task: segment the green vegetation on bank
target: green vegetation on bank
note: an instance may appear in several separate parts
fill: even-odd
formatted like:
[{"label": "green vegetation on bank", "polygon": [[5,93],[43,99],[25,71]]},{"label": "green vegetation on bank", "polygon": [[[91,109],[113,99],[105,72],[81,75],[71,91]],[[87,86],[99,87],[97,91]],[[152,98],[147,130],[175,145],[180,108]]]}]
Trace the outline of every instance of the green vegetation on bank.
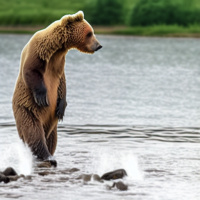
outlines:
[{"label": "green vegetation on bank", "polygon": [[61,18],[62,16],[66,14],[70,14],[74,13],[82,8],[83,8],[83,2],[79,0],[36,0],[32,1],[26,0],[0,0],[0,25],[46,25],[56,20]]},{"label": "green vegetation on bank", "polygon": [[126,0],[122,1],[118,0],[57,0],[36,0],[32,1],[24,0],[0,0],[0,25],[46,25],[62,17],[63,15],[75,13],[79,10],[83,10],[87,19],[94,25],[137,25],[137,26],[161,24],[171,24],[186,25],[196,23],[200,23],[200,0]]},{"label": "green vegetation on bank", "polygon": [[200,26],[198,25],[191,25],[186,27],[177,25],[153,25],[151,26],[143,26],[129,27],[122,29],[116,30],[112,32],[113,34],[124,35],[147,36],[151,36],[176,37],[200,37]]},{"label": "green vegetation on bank", "polygon": [[84,10],[86,14],[87,19],[93,24],[98,25],[111,25],[122,24],[125,22],[123,18],[123,16],[122,1],[120,0],[93,0],[93,3],[90,2],[85,5]]},{"label": "green vegetation on bank", "polygon": [[[107,34],[145,35],[173,36],[186,36],[190,35],[195,36],[200,36],[200,0],[126,0],[122,1],[118,0],[65,0],[36,0],[32,1],[24,0],[0,0],[0,32],[7,32],[30,33],[35,31],[38,26],[43,27],[60,18],[66,14],[71,14],[83,9],[85,14],[85,18],[93,25],[101,26],[101,28],[96,28],[95,32]],[[27,30],[26,27],[33,27],[31,30],[31,28]],[[14,28],[19,26],[20,28]]]},{"label": "green vegetation on bank", "polygon": [[195,1],[189,0],[182,0],[182,2],[169,0],[140,0],[135,6],[132,11],[132,14],[130,18],[130,24],[134,26],[138,25],[142,26],[146,26],[158,24],[165,24],[169,25],[176,24],[186,26],[193,24],[199,23],[200,25],[200,9],[196,7],[191,3]]}]

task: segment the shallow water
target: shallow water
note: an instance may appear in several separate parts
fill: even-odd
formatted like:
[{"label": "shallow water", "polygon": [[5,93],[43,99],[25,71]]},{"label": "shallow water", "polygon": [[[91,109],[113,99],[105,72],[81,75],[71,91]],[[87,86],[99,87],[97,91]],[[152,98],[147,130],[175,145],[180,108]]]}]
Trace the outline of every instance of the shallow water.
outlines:
[{"label": "shallow water", "polygon": [[[58,145],[55,155],[59,166],[55,169],[38,169],[32,159],[29,149],[22,144],[18,137],[13,116],[11,103],[14,86],[19,68],[20,52],[29,39],[31,35],[0,35],[0,66],[1,70],[0,89],[0,139],[0,171],[9,166],[13,167],[20,173],[33,176],[31,180],[20,180],[6,184],[0,183],[0,198],[36,199],[40,198],[52,200],[56,198],[65,199],[161,199],[167,200],[174,199],[199,199],[200,183],[200,73],[199,62],[200,40],[196,39],[149,38],[131,37],[97,36],[104,48],[93,55],[85,55],[75,51],[70,51],[66,58],[67,96],[68,105],[63,122],[59,123],[58,134]],[[116,189],[107,190],[105,185],[112,185],[112,181],[101,183],[91,181],[86,183],[77,178],[82,174],[101,174],[123,167],[129,175],[123,181],[129,186],[129,190],[121,192]],[[42,171],[49,171],[50,175],[44,176],[37,175]],[[76,168],[80,171],[72,172],[71,168]]]}]

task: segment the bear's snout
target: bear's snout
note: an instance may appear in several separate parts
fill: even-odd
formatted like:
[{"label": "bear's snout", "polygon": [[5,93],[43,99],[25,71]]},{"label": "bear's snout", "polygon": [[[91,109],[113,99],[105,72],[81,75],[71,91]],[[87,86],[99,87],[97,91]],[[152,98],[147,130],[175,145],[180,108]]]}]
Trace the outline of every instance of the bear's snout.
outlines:
[{"label": "bear's snout", "polygon": [[95,50],[96,51],[97,51],[103,47],[99,44],[98,44]]}]

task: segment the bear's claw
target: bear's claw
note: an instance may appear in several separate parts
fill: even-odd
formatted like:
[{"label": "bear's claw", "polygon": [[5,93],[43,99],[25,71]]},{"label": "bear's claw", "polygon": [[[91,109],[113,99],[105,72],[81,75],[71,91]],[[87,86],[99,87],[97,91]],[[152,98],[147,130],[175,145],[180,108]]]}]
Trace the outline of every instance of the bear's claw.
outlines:
[{"label": "bear's claw", "polygon": [[63,120],[63,118],[66,106],[67,106],[67,103],[65,99],[58,99],[57,104],[56,112],[56,116],[57,116],[59,120]]},{"label": "bear's claw", "polygon": [[45,107],[49,106],[48,97],[47,99],[46,90],[47,89],[43,90],[45,89],[41,90],[36,90],[33,92],[33,96],[35,101],[38,105],[42,107],[42,106]]},{"label": "bear's claw", "polygon": [[57,167],[57,161],[53,158],[55,157],[51,156],[47,158],[48,159],[44,161],[47,162],[48,162],[52,165],[51,166]]}]

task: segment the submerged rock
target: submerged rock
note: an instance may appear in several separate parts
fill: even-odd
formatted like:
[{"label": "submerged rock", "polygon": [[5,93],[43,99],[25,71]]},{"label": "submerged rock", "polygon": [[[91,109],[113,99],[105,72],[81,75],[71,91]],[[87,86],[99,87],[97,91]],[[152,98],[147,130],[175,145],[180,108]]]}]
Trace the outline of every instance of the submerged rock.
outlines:
[{"label": "submerged rock", "polygon": [[9,176],[7,177],[11,180],[9,181],[16,181],[21,178],[25,178],[25,176],[23,175],[18,175],[20,176],[17,175],[15,176]]},{"label": "submerged rock", "polygon": [[[119,169],[103,174],[101,177],[97,174],[84,174],[80,175],[77,179],[82,179],[86,185],[89,181],[93,180],[96,181],[103,183],[105,179],[106,180],[112,180],[121,179],[125,176],[127,176],[127,174],[125,170],[123,169]],[[7,167],[3,172],[0,172],[0,182],[8,183],[11,181],[16,181],[21,178],[23,178],[27,180],[31,180],[32,178],[32,176],[30,176],[18,175],[16,171],[11,167]],[[116,188],[121,191],[125,191],[128,190],[128,186],[121,181],[117,182],[114,182],[112,186],[107,185],[107,189],[112,190],[110,189]],[[38,168],[48,168],[52,167],[51,163],[49,162],[42,162],[37,165]],[[72,168],[72,169],[63,170],[59,171],[63,174],[71,174],[80,170],[76,168]],[[41,171],[37,173],[39,174],[37,175],[44,176],[51,174],[56,174],[56,172],[54,171]],[[68,177],[63,178],[61,177],[60,181],[68,181],[69,179]]]},{"label": "submerged rock", "polygon": [[77,179],[81,179],[85,182],[87,182],[91,181],[92,174],[84,174],[80,175]]},{"label": "submerged rock", "polygon": [[70,174],[80,171],[80,169],[76,168],[71,168],[69,169],[59,170],[59,173],[64,174]]},{"label": "submerged rock", "polygon": [[18,176],[18,175],[15,170],[11,167],[6,168],[3,172],[0,172],[0,182],[8,183],[14,179],[14,177]]},{"label": "submerged rock", "polygon": [[[97,181],[103,183],[105,179],[106,180],[112,180],[121,179],[125,176],[127,176],[127,174],[125,170],[123,169],[120,169],[106,173],[100,177],[98,174],[83,174],[77,177],[77,179],[81,179],[85,182],[88,182],[92,180]],[[114,183],[112,186],[107,186],[107,189],[113,189],[111,188],[115,187],[120,190],[127,190],[128,186],[123,183],[124,182],[120,182],[122,181]]]},{"label": "submerged rock", "polygon": [[23,175],[24,174],[18,175],[17,172],[11,167],[6,168],[3,172],[0,172],[0,182],[9,183],[11,181],[16,181],[21,178],[28,179],[26,180],[31,180],[32,177],[31,176],[27,176],[27,177]]},{"label": "submerged rock", "polygon": [[73,173],[79,171],[81,170],[77,168],[71,168],[69,171],[71,173]]},{"label": "submerged rock", "polygon": [[103,183],[104,182],[98,174],[93,174],[92,178],[94,179],[92,180]]},{"label": "submerged rock", "polygon": [[115,182],[112,187],[116,187],[118,189],[122,191],[124,191],[128,190],[128,186],[121,181],[117,182]]},{"label": "submerged rock", "polygon": [[24,179],[27,180],[32,180],[32,177],[34,176],[29,175],[27,176],[25,176]]},{"label": "submerged rock", "polygon": [[80,175],[77,179],[81,179],[85,182],[88,182],[92,180],[92,178],[95,182],[96,181],[103,183],[104,182],[100,177],[98,174],[84,174]]},{"label": "submerged rock", "polygon": [[125,170],[123,169],[120,169],[106,173],[102,175],[101,179],[106,180],[112,180],[121,179],[125,176],[127,176],[127,174]]},{"label": "submerged rock", "polygon": [[46,176],[50,174],[50,172],[48,171],[42,171],[44,172],[39,172],[38,175],[42,176]]},{"label": "submerged rock", "polygon": [[110,190],[116,187],[117,189],[121,191],[125,191],[128,190],[128,185],[125,184],[121,181],[117,182],[114,182],[112,186],[106,185],[106,187],[109,191]]},{"label": "submerged rock", "polygon": [[0,182],[2,182],[6,183],[10,182],[10,181],[9,177],[5,176],[4,174],[0,173]]}]

